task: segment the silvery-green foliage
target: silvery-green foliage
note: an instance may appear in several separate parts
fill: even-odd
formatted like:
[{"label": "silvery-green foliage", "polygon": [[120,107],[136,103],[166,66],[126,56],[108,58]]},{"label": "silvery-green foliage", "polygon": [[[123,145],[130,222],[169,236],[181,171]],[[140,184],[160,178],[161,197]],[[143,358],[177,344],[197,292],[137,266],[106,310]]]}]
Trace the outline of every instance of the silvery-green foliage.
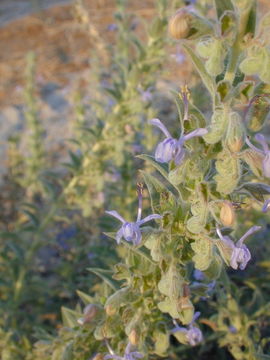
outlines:
[{"label": "silvery-green foliage", "polygon": [[35,82],[36,72],[35,65],[36,67],[36,56],[34,52],[29,52],[26,59],[26,87],[24,92],[25,100],[25,115],[27,132],[25,144],[26,148],[26,155],[22,165],[21,176],[16,180],[31,194],[42,191],[41,174],[45,169],[46,157],[43,138],[44,136],[44,131],[39,115],[38,103],[36,97],[36,86]]},{"label": "silvery-green foliage", "polygon": [[[261,266],[269,274],[269,255],[268,234],[264,229],[256,248],[256,243],[242,244],[247,237],[260,229],[261,215],[249,210],[253,205],[267,213],[270,188],[268,184],[269,149],[266,138],[247,127],[253,122],[263,124],[266,114],[264,108],[251,110],[261,85],[257,77],[253,82],[245,82],[244,74],[259,75],[263,82],[268,77],[264,63],[250,73],[245,68],[245,56],[249,51],[248,38],[252,42],[257,35],[254,1],[236,0],[215,0],[216,17],[213,21],[215,33],[195,40],[184,40],[183,45],[209,94],[208,113],[203,114],[193,105],[187,87],[182,88],[176,98],[181,122],[176,122],[172,136],[166,128],[161,142],[156,141],[152,128],[142,125],[150,114],[138,100],[136,87],[139,74],[145,74],[141,89],[146,89],[160,65],[152,53],[155,36],[164,34],[165,19],[155,21],[151,30],[148,46],[144,47],[132,35],[127,18],[123,14],[125,2],[119,1],[119,11],[116,15],[121,29],[118,58],[120,65],[111,84],[106,90],[116,100],[107,116],[100,105],[95,108],[98,114],[93,132],[89,129],[89,145],[80,131],[75,141],[81,148],[83,154],[72,152],[69,166],[72,176],[61,194],[61,201],[77,205],[84,209],[83,200],[88,198],[84,188],[90,183],[94,190],[104,189],[110,206],[107,210],[118,208],[121,215],[108,211],[123,222],[119,233],[119,223],[103,218],[108,243],[117,241],[117,249],[120,259],[113,269],[87,268],[102,281],[92,292],[92,296],[79,291],[80,304],[73,310],[62,308],[64,326],[56,337],[43,334],[28,359],[56,359],[95,360],[107,358],[131,360],[142,355],[145,359],[172,358],[189,358],[226,356],[225,347],[236,360],[268,359],[269,345],[269,287],[255,266]],[[130,223],[136,214],[132,203],[136,170],[133,159],[126,152],[138,137],[147,153],[137,157],[145,163],[141,176],[148,191],[143,191],[140,184],[138,221],[142,218],[153,219],[149,226],[136,227],[138,223]],[[228,227],[224,227],[220,209],[223,202],[235,211],[234,220]],[[115,207],[111,206],[110,179],[113,169],[119,171],[118,193],[114,193]],[[39,217],[32,216],[33,225],[39,235],[51,216],[39,223]],[[129,53],[129,39],[139,51],[139,57],[131,60]],[[150,122],[162,128],[168,125],[165,116],[160,120],[154,119]],[[14,342],[8,339],[0,344],[3,349],[7,343],[10,358]],[[106,179],[99,179],[105,170],[112,171]],[[158,46],[158,58],[162,53],[163,39]],[[164,13],[166,2],[162,0],[158,4]],[[19,273],[19,280],[24,280],[24,273]],[[172,333],[177,343],[169,341]],[[233,26],[229,19],[238,19]],[[16,282],[20,290],[23,281]],[[198,320],[196,309],[202,313]],[[4,330],[2,339],[8,338]],[[25,259],[31,261],[31,253]],[[100,206],[94,201],[93,208]],[[239,267],[241,272],[232,272]],[[203,135],[194,137],[188,134]]]}]

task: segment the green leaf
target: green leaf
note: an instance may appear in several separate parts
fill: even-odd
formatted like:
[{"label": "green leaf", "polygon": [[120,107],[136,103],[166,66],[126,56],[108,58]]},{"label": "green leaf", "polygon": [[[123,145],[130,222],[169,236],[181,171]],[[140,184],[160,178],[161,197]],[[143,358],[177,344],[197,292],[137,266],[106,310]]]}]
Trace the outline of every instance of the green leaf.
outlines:
[{"label": "green leaf", "polygon": [[240,189],[244,189],[249,193],[255,198],[260,201],[264,201],[264,195],[266,195],[270,194],[270,186],[266,184],[262,183],[244,183],[240,188]]},{"label": "green leaf", "polygon": [[180,316],[180,315],[178,311],[178,305],[177,300],[171,300],[170,298],[166,297],[167,298],[163,301],[158,303],[158,307],[162,313],[169,313],[172,318],[178,319]]},{"label": "green leaf", "polygon": [[195,253],[195,254],[192,259],[193,260],[195,264],[195,268],[201,271],[204,271],[209,268],[210,265],[213,259],[213,243],[209,240],[205,238],[201,239],[198,239],[193,243],[191,245],[192,248]]},{"label": "green leaf", "polygon": [[223,15],[225,11],[229,10],[234,11],[234,9],[233,5],[230,0],[214,0],[216,9],[217,16],[219,19]]},{"label": "green leaf", "polygon": [[162,182],[152,175],[140,169],[140,173],[142,173],[143,177],[149,193],[151,202],[151,206],[154,213],[155,212],[160,211],[160,195],[162,194],[166,194],[171,197],[175,197],[174,196],[170,191]]},{"label": "green leaf", "polygon": [[65,307],[61,307],[61,311],[63,320],[64,327],[65,326],[72,328],[78,326],[78,322],[77,321],[81,316],[82,314],[76,311],[69,309]]},{"label": "green leaf", "polygon": [[179,271],[174,264],[172,264],[167,271],[167,272],[162,275],[161,279],[158,284],[158,288],[161,293],[167,296],[172,300],[173,299],[178,299],[181,294],[182,290],[183,279]]},{"label": "green leaf", "polygon": [[105,304],[105,308],[110,305],[111,306],[116,309],[119,309],[120,307],[130,303],[136,300],[137,300],[137,296],[132,292],[130,287],[124,287],[126,288],[119,289],[108,298]]},{"label": "green leaf", "polygon": [[186,50],[189,55],[203,82],[206,87],[213,98],[215,98],[215,85],[214,81],[210,75],[208,73],[205,68],[204,64],[200,58],[196,55],[192,48],[185,44],[183,44],[184,49]]},{"label": "green leaf", "polygon": [[253,3],[250,9],[247,22],[245,31],[244,35],[249,33],[253,35],[254,37],[256,28],[257,12],[257,1],[251,0],[250,1],[254,2]]},{"label": "green leaf", "polygon": [[115,291],[117,290],[114,284],[108,276],[112,274],[112,271],[108,270],[101,269],[97,268],[87,268],[87,270],[93,273],[102,279],[111,289]]},{"label": "green leaf", "polygon": [[226,125],[228,121],[228,114],[223,110],[225,109],[216,109],[213,114],[211,118],[211,122],[209,132],[205,135],[203,137],[205,141],[209,144],[214,144],[221,140],[226,130]]},{"label": "green leaf", "polygon": [[186,179],[187,175],[188,167],[189,163],[188,159],[185,159],[182,163],[169,172],[168,177],[169,180],[172,185],[176,186],[180,184]]},{"label": "green leaf", "polygon": [[153,336],[155,344],[154,353],[159,356],[166,356],[166,352],[169,347],[170,343],[169,342],[169,334],[167,333],[165,333],[159,330],[155,330]]},{"label": "green leaf", "polygon": [[162,233],[154,233],[149,236],[144,244],[144,246],[148,248],[149,249],[153,260],[157,262],[158,262],[163,258],[162,253],[161,247],[161,243],[163,235]]},{"label": "green leaf", "polygon": [[217,279],[219,278],[221,273],[222,267],[222,261],[219,255],[215,254],[210,265],[205,271],[206,276],[212,280]]},{"label": "green leaf", "polygon": [[76,292],[77,294],[83,302],[86,305],[90,304],[94,302],[94,298],[87,294],[81,291],[77,290]]},{"label": "green leaf", "polygon": [[217,191],[224,194],[229,194],[233,192],[237,186],[241,175],[241,167],[239,159],[235,156],[234,156],[229,152],[225,150],[218,155],[218,159],[216,162],[216,169],[218,173],[214,178],[217,184]]},{"label": "green leaf", "polygon": [[168,166],[165,164],[161,164],[156,161],[152,156],[146,154],[142,154],[137,156],[136,157],[146,161],[154,167],[164,178],[168,180]]},{"label": "green leaf", "polygon": [[69,342],[69,343],[65,345],[65,347],[63,351],[61,360],[73,360],[74,357],[72,356],[74,355],[73,352],[73,342]]}]

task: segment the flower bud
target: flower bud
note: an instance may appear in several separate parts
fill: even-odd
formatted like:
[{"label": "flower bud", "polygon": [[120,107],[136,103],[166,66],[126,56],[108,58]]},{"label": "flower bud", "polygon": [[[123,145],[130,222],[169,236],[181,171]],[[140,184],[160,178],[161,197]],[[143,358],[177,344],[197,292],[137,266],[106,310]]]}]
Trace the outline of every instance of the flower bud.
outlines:
[{"label": "flower bud", "polygon": [[235,220],[235,212],[232,203],[228,201],[224,201],[222,204],[221,210],[220,213],[220,219],[223,225],[226,226],[231,226],[234,224]]},{"label": "flower bud", "polygon": [[212,26],[210,22],[191,11],[183,8],[177,11],[171,18],[169,22],[169,34],[174,38],[178,40],[183,39],[194,39],[199,37],[205,34],[208,34],[212,32]]},{"label": "flower bud", "polygon": [[95,319],[100,312],[101,311],[101,307],[95,304],[88,304],[84,309],[83,313],[83,317],[77,320],[80,325],[83,325],[90,322]]},{"label": "flower bud", "polygon": [[266,121],[267,121],[270,109],[270,103],[268,97],[269,96],[260,95],[256,95],[251,101],[248,107],[245,115],[245,119],[248,125],[249,129],[255,132],[256,132],[260,131]]},{"label": "flower bud", "polygon": [[245,141],[245,130],[242,121],[241,117],[235,112],[231,112],[229,116],[229,124],[226,136],[225,143],[231,152],[236,153],[240,151]]},{"label": "flower bud", "polygon": [[135,329],[133,329],[130,333],[128,337],[129,341],[132,345],[138,345],[139,341],[139,335],[137,330]]},{"label": "flower bud", "polygon": [[251,170],[256,176],[261,177],[263,172],[262,167],[263,155],[258,153],[251,149],[246,149],[242,154],[242,158],[249,166]]},{"label": "flower bud", "polygon": [[117,310],[114,306],[110,305],[107,305],[105,308],[106,313],[108,316],[112,316],[116,314]]},{"label": "flower bud", "polygon": [[104,358],[104,356],[100,353],[96,354],[91,360],[103,360]]}]

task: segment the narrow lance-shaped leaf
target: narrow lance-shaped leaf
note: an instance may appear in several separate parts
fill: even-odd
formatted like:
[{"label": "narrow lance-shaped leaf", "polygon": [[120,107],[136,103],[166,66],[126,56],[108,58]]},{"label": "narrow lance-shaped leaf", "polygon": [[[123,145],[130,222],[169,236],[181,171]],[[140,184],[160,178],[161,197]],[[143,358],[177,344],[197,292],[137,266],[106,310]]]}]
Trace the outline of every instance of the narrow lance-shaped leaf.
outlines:
[{"label": "narrow lance-shaped leaf", "polygon": [[233,11],[234,9],[234,8],[230,0],[214,0],[217,16],[219,19],[224,13],[224,12],[229,10]]},{"label": "narrow lance-shaped leaf", "polygon": [[196,55],[192,48],[191,49],[188,45],[184,44],[183,46],[185,50],[186,50],[190,57],[204,84],[213,98],[215,97],[215,85],[214,81],[210,75],[208,73],[205,68],[204,64],[200,58]]}]

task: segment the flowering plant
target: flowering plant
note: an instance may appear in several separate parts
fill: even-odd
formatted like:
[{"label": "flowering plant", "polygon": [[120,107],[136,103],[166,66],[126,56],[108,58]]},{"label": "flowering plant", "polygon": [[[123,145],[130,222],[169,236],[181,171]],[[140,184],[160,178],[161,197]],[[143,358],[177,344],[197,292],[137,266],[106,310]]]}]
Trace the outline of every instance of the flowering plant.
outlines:
[{"label": "flowering plant", "polygon": [[[190,58],[207,93],[207,111],[201,111],[199,99],[192,98],[187,85],[181,87],[175,98],[180,121],[173,132],[171,121],[164,116],[161,121],[155,117],[145,124],[146,153],[136,157],[144,166],[140,173],[138,188],[139,203],[136,221],[127,221],[128,215],[133,216],[133,203],[124,201],[126,194],[121,189],[131,192],[128,181],[119,189],[118,206],[108,206],[122,211],[108,210],[104,221],[106,228],[114,231],[105,233],[107,243],[115,239],[120,260],[112,269],[88,268],[104,281],[92,296],[80,291],[79,296],[84,305],[84,310],[79,304],[74,311],[63,307],[64,325],[57,338],[37,343],[32,358],[49,359],[133,359],[186,358],[227,356],[227,351],[237,360],[267,359],[269,347],[269,288],[260,276],[254,277],[254,263],[259,264],[258,258],[266,259],[259,253],[260,246],[267,254],[266,233],[261,214],[269,211],[269,151],[267,138],[257,132],[263,130],[269,110],[267,92],[269,88],[269,52],[266,33],[269,26],[269,14],[257,23],[256,0],[213,0],[215,19],[209,19],[190,5],[177,11],[169,22],[169,31]],[[111,90],[116,102],[114,110],[118,120],[105,122],[101,141],[94,146],[99,154],[105,154],[106,164],[111,164],[111,150],[118,147],[119,152],[113,151],[113,162],[119,164],[124,173],[126,161],[130,172],[129,181],[134,183],[135,173],[133,163],[123,150],[137,136],[133,130],[141,124],[137,117],[134,122],[133,111],[130,121],[135,128],[129,126],[125,99],[131,108],[134,91],[134,81],[129,64],[122,75],[130,74],[129,83],[118,84]],[[149,145],[155,139],[153,125],[165,134],[154,150]],[[144,90],[136,88],[144,105],[150,100],[148,83]],[[244,243],[248,237],[258,232],[259,247]],[[144,51],[136,41],[141,55],[138,67],[132,70],[137,74],[144,65]],[[113,217],[121,222],[120,228],[108,221]],[[124,45],[118,59],[123,60],[127,49]],[[149,215],[142,220],[143,202]],[[254,145],[255,140],[262,145],[262,149]],[[123,141],[122,136],[126,131],[129,136]],[[153,220],[152,226],[141,226]],[[263,267],[270,268],[265,260]]]}]

